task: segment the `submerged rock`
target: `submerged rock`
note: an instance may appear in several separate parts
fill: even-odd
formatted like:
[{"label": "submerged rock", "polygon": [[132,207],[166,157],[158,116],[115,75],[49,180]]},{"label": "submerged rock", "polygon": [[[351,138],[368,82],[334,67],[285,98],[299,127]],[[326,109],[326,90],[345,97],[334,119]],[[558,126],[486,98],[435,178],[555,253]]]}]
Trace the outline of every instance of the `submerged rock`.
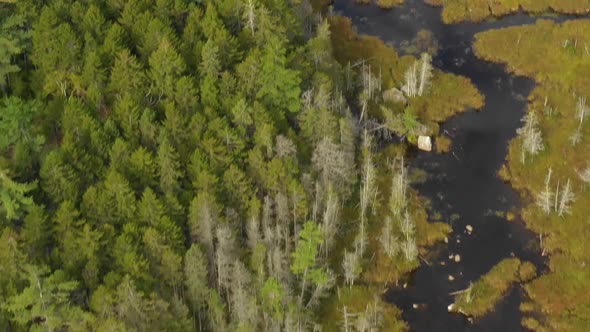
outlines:
[{"label": "submerged rock", "polygon": [[461,261],[461,256],[458,254],[454,256],[454,261],[458,263],[459,262]]}]

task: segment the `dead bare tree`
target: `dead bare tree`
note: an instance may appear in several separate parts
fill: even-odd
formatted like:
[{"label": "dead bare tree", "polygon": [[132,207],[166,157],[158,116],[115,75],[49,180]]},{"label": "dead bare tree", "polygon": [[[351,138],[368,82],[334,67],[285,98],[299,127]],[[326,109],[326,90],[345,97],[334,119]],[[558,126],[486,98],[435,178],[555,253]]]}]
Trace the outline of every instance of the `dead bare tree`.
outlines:
[{"label": "dead bare tree", "polygon": [[399,166],[397,166],[395,161],[392,165],[392,169],[394,173],[392,180],[391,188],[390,192],[389,207],[391,212],[394,216],[402,214],[405,208],[407,203],[406,198],[406,193],[408,184],[407,179],[407,172],[404,163],[404,158],[402,157],[399,162]]},{"label": "dead bare tree", "polygon": [[432,65],[432,57],[427,53],[422,53],[420,60],[416,60],[407,70],[404,75],[405,81],[402,87],[402,91],[409,97],[422,96],[426,91],[431,82],[433,66]]},{"label": "dead bare tree", "polygon": [[554,194],[551,189],[550,184],[552,173],[552,168],[548,168],[548,173],[545,179],[545,186],[544,190],[540,192],[537,196],[537,204],[546,214],[550,214],[552,210]]},{"label": "dead bare tree", "polygon": [[401,245],[401,249],[407,261],[412,261],[416,259],[418,254],[415,236],[415,226],[407,210],[403,217],[400,221],[400,230],[404,237],[404,239]]},{"label": "dead bare tree", "polygon": [[399,240],[393,232],[394,230],[393,223],[393,219],[390,217],[386,217],[385,222],[382,228],[381,233],[379,237],[379,241],[381,245],[383,250],[388,257],[393,258],[398,252],[400,248]]},{"label": "dead bare tree", "polygon": [[558,211],[558,216],[562,217],[566,214],[571,214],[571,204],[575,199],[575,195],[572,190],[570,182],[569,178],[562,192],[560,199],[559,207],[557,213]]},{"label": "dead bare tree", "polygon": [[247,0],[246,5],[244,11],[244,15],[246,23],[246,27],[251,30],[251,34],[254,35],[256,26],[256,10],[254,2],[254,0]]},{"label": "dead bare tree", "polygon": [[526,160],[526,154],[535,155],[544,150],[544,147],[541,132],[538,127],[538,120],[535,112],[529,112],[523,119],[524,125],[522,128],[518,129],[517,133],[519,134],[522,140],[521,160],[523,164]]},{"label": "dead bare tree", "polygon": [[418,79],[417,80],[418,63],[416,62],[410,66],[405,73],[404,77],[406,81],[402,87],[402,91],[409,97],[414,97],[417,95],[418,87],[417,89]]},{"label": "dead bare tree", "polygon": [[[369,208],[373,209],[377,198],[376,173],[372,158],[372,141],[371,137],[365,129],[363,137],[363,158],[362,175],[360,193],[360,220],[359,231],[361,237],[365,237],[366,219],[366,215]],[[361,248],[361,255],[365,253],[364,243]]]},{"label": "dead bare tree", "polygon": [[344,257],[342,262],[342,266],[344,273],[345,283],[350,286],[353,286],[355,281],[358,277],[362,271],[361,264],[361,258],[358,252],[356,250],[351,252],[345,251]]},{"label": "dead bare tree", "polygon": [[417,94],[421,96],[424,94],[430,83],[432,76],[432,63],[431,65],[432,57],[427,53],[422,53],[421,59],[420,72],[420,81]]}]

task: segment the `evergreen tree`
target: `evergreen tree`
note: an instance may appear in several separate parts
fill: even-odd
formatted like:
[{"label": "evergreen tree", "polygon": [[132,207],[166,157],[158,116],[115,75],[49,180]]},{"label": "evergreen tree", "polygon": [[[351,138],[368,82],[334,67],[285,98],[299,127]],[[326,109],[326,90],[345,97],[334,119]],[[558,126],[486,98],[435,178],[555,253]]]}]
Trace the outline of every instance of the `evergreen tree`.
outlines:
[{"label": "evergreen tree", "polygon": [[20,293],[9,298],[3,307],[14,316],[14,321],[24,328],[41,329],[52,331],[62,329],[81,318],[83,314],[79,308],[71,306],[71,294],[78,286],[78,282],[69,280],[63,271],[57,271],[50,274],[48,269],[44,267],[29,266],[25,267],[27,274],[27,282],[28,286]]},{"label": "evergreen tree", "polygon": [[2,18],[0,18],[0,89],[4,91],[9,82],[9,76],[20,71],[19,67],[16,63],[15,58],[24,52],[29,38],[30,38],[29,33],[25,28],[26,20],[22,15],[7,15],[3,13]]},{"label": "evergreen tree", "polygon": [[187,292],[187,296],[198,319],[198,329],[200,332],[203,328],[203,316],[209,294],[208,279],[209,281],[207,265],[208,267],[207,259],[197,244],[193,244],[186,253],[184,259],[184,284]]},{"label": "evergreen tree", "polygon": [[10,178],[6,170],[0,168],[0,210],[2,214],[0,217],[5,220],[9,221],[21,218],[24,212],[30,210],[34,205],[33,198],[29,196],[31,191],[36,188],[36,183],[19,183]]}]

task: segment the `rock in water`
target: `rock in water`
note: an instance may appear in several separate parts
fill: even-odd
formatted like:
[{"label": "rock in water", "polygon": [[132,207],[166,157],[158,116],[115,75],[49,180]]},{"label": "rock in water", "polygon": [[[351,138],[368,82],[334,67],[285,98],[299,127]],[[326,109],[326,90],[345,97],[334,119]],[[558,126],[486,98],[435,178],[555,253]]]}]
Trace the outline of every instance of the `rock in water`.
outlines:
[{"label": "rock in water", "polygon": [[468,225],[467,224],[466,229],[468,233],[472,233],[473,229],[474,228],[470,225]]},{"label": "rock in water", "polygon": [[458,263],[459,261],[460,263],[461,259],[460,254],[459,256],[458,254],[454,256],[454,261]]},{"label": "rock in water", "polygon": [[431,152],[432,150],[432,141],[430,137],[428,136],[419,136],[418,139],[418,147],[419,149],[424,151]]}]

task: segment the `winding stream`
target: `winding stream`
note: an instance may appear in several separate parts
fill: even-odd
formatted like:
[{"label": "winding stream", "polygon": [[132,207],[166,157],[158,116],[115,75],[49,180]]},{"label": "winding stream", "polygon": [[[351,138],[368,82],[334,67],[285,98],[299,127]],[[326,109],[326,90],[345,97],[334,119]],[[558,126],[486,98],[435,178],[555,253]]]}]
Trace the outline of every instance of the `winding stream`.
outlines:
[{"label": "winding stream", "polygon": [[[385,298],[402,309],[404,318],[414,331],[522,331],[519,307],[522,296],[521,287],[514,287],[493,312],[473,324],[461,315],[449,313],[446,308],[453,300],[449,293],[464,289],[503,259],[513,255],[524,261],[532,261],[541,271],[544,265],[536,236],[525,229],[521,220],[509,221],[502,214],[520,205],[518,194],[507,184],[497,177],[497,172],[504,162],[509,142],[515,135],[526,108],[526,98],[534,86],[533,80],[508,74],[502,66],[477,59],[471,48],[474,34],[491,29],[534,23],[537,18],[520,14],[482,23],[443,24],[440,18],[441,9],[425,5],[422,0],[406,0],[405,6],[391,10],[382,10],[374,6],[358,5],[349,0],[338,0],[334,5],[335,11],[351,18],[359,33],[378,36],[399,50],[422,29],[430,30],[438,42],[440,49],[433,62],[436,68],[470,78],[486,99],[485,107],[479,112],[471,111],[454,117],[441,126],[441,131],[447,131],[453,139],[453,148],[449,154],[417,153],[410,166],[425,170],[430,178],[424,183],[415,185],[419,192],[432,201],[432,211],[442,214],[444,220],[452,220],[453,232],[449,237],[449,244],[442,244],[436,259],[422,265],[412,276],[406,288],[390,289]],[[462,260],[457,264],[448,257],[457,253]],[[474,230],[470,236],[465,231],[467,225],[471,225]],[[449,281],[448,275],[455,277],[454,281]],[[564,20],[567,16],[560,16],[557,20]]]}]

